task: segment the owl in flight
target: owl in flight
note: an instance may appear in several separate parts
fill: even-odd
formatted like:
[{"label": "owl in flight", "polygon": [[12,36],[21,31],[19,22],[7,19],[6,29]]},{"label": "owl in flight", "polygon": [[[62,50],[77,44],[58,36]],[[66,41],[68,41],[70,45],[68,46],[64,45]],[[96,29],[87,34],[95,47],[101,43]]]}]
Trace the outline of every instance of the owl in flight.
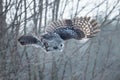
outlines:
[{"label": "owl in flight", "polygon": [[21,45],[34,45],[38,46],[42,48],[46,51],[48,52],[51,51],[62,51],[64,48],[64,43],[66,40],[73,39],[80,40],[86,38],[91,38],[95,36],[97,32],[98,33],[100,31],[98,23],[97,24],[96,20],[92,19],[89,17],[79,17],[81,18],[76,17],[78,18],[68,19],[60,20],[51,22],[47,27],[46,26],[45,33],[42,35],[38,35],[40,36],[36,35],[37,36],[32,35],[25,35],[21,36],[18,40],[19,41]]}]

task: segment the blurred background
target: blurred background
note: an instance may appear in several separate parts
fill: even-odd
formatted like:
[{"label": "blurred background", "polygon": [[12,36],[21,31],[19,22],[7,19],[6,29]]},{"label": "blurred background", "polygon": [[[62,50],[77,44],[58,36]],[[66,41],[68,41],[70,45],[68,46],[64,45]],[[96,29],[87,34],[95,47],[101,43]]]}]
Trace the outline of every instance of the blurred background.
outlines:
[{"label": "blurred background", "polygon": [[[120,80],[120,0],[0,0],[0,80]],[[45,31],[46,26],[52,21],[54,21],[60,19],[70,19],[75,17],[79,17],[82,16],[90,16],[95,19],[101,24],[100,29],[101,27],[101,32],[99,32],[97,36],[88,41],[84,43],[80,43],[79,41],[71,40],[66,42],[64,51],[62,52],[45,53],[42,49],[38,48],[30,47],[24,47],[19,44],[17,40],[21,35],[28,34],[35,34],[40,35],[44,33]]]}]

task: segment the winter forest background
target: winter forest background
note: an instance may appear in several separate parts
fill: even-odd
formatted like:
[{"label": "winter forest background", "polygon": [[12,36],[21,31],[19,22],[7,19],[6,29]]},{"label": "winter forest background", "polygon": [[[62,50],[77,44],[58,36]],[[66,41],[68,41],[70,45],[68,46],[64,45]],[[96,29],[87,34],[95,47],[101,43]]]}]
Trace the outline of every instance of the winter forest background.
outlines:
[{"label": "winter forest background", "polygon": [[[120,0],[0,0],[0,80],[120,80]],[[51,53],[47,54],[42,50],[40,48],[28,47],[22,47],[17,41],[17,40],[21,35],[31,33],[37,34],[41,34],[44,33],[46,25],[50,22],[55,20],[62,19],[69,19],[75,17],[79,17],[81,16],[90,16],[95,19],[101,24],[100,29],[101,27],[101,32],[95,37],[91,39],[91,40],[84,43],[81,43],[77,41],[73,40],[67,41],[65,44],[65,50],[62,52]]]}]

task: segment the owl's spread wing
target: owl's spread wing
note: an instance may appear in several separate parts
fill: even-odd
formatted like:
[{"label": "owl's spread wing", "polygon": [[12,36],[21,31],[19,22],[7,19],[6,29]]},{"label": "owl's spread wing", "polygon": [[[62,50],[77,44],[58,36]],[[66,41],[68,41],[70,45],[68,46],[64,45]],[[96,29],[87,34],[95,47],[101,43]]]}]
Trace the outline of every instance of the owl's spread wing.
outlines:
[{"label": "owl's spread wing", "polygon": [[98,23],[97,24],[96,20],[92,19],[89,18],[91,17],[82,17],[78,18],[69,19],[54,21],[50,23],[46,29],[46,31],[47,33],[54,32],[60,35],[61,38],[65,40],[73,38],[76,39],[80,40],[81,39],[85,37],[87,38],[91,38],[96,35],[96,33],[100,31]]},{"label": "owl's spread wing", "polygon": [[36,37],[32,35],[24,35],[22,36],[18,39],[18,40],[21,45],[32,46],[39,47],[43,47],[43,45],[41,41],[39,41],[41,40]]},{"label": "owl's spread wing", "polygon": [[78,29],[74,29],[73,27],[69,27],[69,26],[65,28],[59,28],[54,31],[55,33],[59,34],[62,39],[64,40],[73,39],[71,38],[78,39],[85,37],[84,33],[82,33],[84,32]]},{"label": "owl's spread wing", "polygon": [[25,35],[21,36],[18,40],[22,45],[31,44],[36,44],[37,43],[37,39],[35,37],[31,36],[28,36]]}]

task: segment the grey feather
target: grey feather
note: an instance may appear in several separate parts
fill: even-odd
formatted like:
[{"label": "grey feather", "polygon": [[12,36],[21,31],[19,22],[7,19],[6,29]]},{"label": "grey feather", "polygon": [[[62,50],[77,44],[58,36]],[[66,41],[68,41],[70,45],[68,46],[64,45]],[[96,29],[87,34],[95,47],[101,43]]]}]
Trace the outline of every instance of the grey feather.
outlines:
[{"label": "grey feather", "polygon": [[46,29],[46,33],[42,35],[39,36],[41,37],[35,36],[25,36],[25,35],[20,37],[18,40],[22,45],[25,45],[34,44],[41,47],[46,51],[48,52],[49,51],[62,51],[64,47],[64,42],[65,40],[74,39],[79,40],[85,38],[91,38],[93,37],[100,31],[99,26],[99,25],[95,19],[91,19],[90,17],[81,17],[79,18],[68,19],[62,20],[54,21],[49,24],[46,28],[45,31]]},{"label": "grey feather", "polygon": [[[55,21],[51,22],[46,29],[46,33],[53,32],[55,32],[61,34],[60,36],[61,36],[63,35],[64,37],[64,38],[62,37],[64,39],[65,38],[64,34],[65,35],[66,35],[68,35],[68,36],[66,36],[66,39],[64,40],[73,38],[76,39],[82,39],[83,37],[90,38],[91,38],[96,35],[97,32],[98,34],[99,30],[100,32],[99,25],[95,19],[90,19],[90,17],[79,17],[81,18],[76,17],[78,18],[68,19]],[[70,37],[70,35],[72,37],[70,38]],[[69,38],[67,38],[68,37],[69,36],[69,37]]]}]

